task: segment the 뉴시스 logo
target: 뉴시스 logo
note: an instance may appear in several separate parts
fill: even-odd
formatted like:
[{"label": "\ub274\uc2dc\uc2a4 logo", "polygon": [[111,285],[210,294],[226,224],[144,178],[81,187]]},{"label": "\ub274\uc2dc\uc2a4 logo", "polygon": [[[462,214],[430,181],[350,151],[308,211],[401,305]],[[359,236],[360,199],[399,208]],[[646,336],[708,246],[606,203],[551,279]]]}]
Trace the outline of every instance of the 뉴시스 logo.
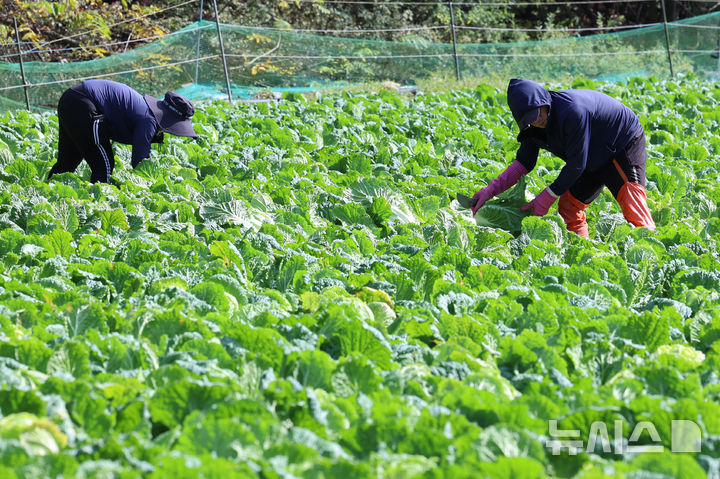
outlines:
[{"label": "\ub274\uc2dc\uc2a4 logo", "polygon": [[[577,429],[558,430],[557,425],[558,420],[549,420],[549,434],[552,439],[548,440],[546,444],[552,455],[559,455],[566,450],[571,456],[582,452],[595,452],[598,446],[606,453],[613,453],[617,454],[632,453],[663,452],[665,448],[654,424],[649,421],[639,421],[626,438],[624,428],[624,421],[615,420],[612,442],[606,425],[602,420],[591,423],[586,445],[581,437],[581,431]],[[670,452],[691,453],[701,452],[701,430],[697,423],[689,420],[672,420],[671,427]],[[637,444],[644,433],[648,435],[653,444]]]}]

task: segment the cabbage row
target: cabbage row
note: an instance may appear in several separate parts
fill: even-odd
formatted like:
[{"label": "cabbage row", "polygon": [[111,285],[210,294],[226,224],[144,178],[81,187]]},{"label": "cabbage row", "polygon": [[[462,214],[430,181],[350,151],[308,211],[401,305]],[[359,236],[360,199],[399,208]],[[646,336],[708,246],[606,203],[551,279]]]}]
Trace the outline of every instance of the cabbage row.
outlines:
[{"label": "cabbage row", "polygon": [[[57,147],[57,117],[19,111],[0,118],[0,476],[7,478],[77,477],[160,478],[221,477],[312,478],[717,477],[720,472],[720,231],[718,171],[720,118],[720,87],[693,79],[664,83],[650,78],[618,85],[575,82],[617,96],[640,115],[649,142],[648,195],[658,231],[631,228],[607,191],[588,210],[591,241],[567,233],[554,208],[545,218],[526,217],[516,233],[478,224],[454,200],[456,192],[471,194],[505,168],[514,156],[516,129],[502,93],[486,85],[471,90],[404,96],[389,92],[322,95],[314,101],[292,93],[276,104],[201,104],[194,119],[200,138],[194,143],[172,138],[136,170],[129,169],[129,149],[115,146],[120,159],[111,184],[89,184],[87,167],[44,181]],[[585,439],[595,421],[630,432],[640,421],[654,421],[663,453],[586,449],[554,455],[548,445],[550,419],[562,430],[579,429]],[[701,453],[671,453],[671,420],[694,420],[702,430]],[[562,162],[544,153],[528,178],[527,197],[539,192],[558,172]],[[658,444],[646,433],[635,443]]]}]

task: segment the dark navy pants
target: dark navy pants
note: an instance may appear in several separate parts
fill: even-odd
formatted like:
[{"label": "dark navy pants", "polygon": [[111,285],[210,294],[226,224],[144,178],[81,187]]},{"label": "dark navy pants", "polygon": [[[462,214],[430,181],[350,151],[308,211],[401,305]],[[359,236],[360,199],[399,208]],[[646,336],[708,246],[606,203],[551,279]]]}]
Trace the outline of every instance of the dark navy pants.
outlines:
[{"label": "dark navy pants", "polygon": [[591,172],[586,170],[570,188],[570,192],[576,199],[585,204],[589,204],[599,196],[604,186],[607,186],[615,198],[624,184],[628,182],[636,183],[646,187],[646,140],[643,132],[631,141],[627,146],[605,165]]},{"label": "dark navy pants", "polygon": [[59,101],[58,107],[59,136],[57,161],[50,171],[48,178],[57,173],[73,172],[84,158],[91,170],[91,182],[108,182],[114,167],[114,158],[112,146],[102,112],[97,107],[86,95],[81,85],[77,85],[64,92]]}]

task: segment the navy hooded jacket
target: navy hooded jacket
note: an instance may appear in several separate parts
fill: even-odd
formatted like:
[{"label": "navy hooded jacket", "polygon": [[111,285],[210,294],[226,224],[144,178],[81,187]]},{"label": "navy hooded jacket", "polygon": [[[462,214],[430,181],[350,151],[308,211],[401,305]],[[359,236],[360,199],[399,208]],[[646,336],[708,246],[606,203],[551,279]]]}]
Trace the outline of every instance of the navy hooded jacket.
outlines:
[{"label": "navy hooded jacket", "polygon": [[108,125],[108,132],[110,139],[120,143],[132,145],[132,167],[136,166],[140,161],[150,156],[152,140],[158,128],[157,122],[143,96],[127,85],[109,80],[99,79],[83,81],[83,86],[87,95],[103,113]]},{"label": "navy hooded jacket", "polygon": [[530,172],[535,166],[540,148],[546,149],[566,162],[556,180],[549,187],[552,193],[559,196],[566,192],[576,181],[584,171],[592,172],[607,164],[635,138],[643,131],[636,114],[618,100],[597,91],[581,89],[558,91],[549,91],[534,81],[523,79],[512,79],[508,85],[507,98],[508,104],[517,122],[528,110],[544,105],[549,105],[548,123],[544,129],[531,126],[520,132],[517,139],[521,144],[515,158]]}]

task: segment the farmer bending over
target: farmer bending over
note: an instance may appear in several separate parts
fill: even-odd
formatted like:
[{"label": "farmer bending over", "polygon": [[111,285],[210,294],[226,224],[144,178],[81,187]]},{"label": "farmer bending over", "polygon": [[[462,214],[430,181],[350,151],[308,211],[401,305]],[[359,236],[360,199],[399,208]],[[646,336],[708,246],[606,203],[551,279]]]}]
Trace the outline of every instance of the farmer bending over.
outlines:
[{"label": "farmer bending over", "polygon": [[555,180],[533,200],[524,206],[523,210],[531,209],[534,216],[544,216],[558,197],[558,210],[569,230],[587,238],[588,230],[584,209],[600,194],[604,186],[608,187],[619,204],[626,220],[636,226],[655,230],[655,225],[647,205],[645,168],[646,160],[645,134],[636,114],[622,103],[602,93],[585,89],[549,91],[536,82],[524,79],[512,79],[508,84],[507,99],[509,107],[520,129],[517,139],[520,145],[516,158],[508,168],[473,197],[477,201],[472,210],[474,215],[485,202],[516,184],[520,178],[535,167],[540,147],[549,151],[566,162]]},{"label": "farmer bending over", "polygon": [[133,169],[151,153],[151,143],[163,143],[163,132],[179,136],[197,138],[190,120],[194,112],[192,102],[174,92],[167,92],[163,100],[147,95],[142,96],[128,85],[108,80],[97,79],[85,81],[70,88],[63,93],[58,104],[59,136],[57,161],[50,170],[48,179],[54,174],[74,171],[84,158],[91,170],[91,182],[108,182],[115,164],[111,141],[132,145],[132,157],[131,162]]}]

